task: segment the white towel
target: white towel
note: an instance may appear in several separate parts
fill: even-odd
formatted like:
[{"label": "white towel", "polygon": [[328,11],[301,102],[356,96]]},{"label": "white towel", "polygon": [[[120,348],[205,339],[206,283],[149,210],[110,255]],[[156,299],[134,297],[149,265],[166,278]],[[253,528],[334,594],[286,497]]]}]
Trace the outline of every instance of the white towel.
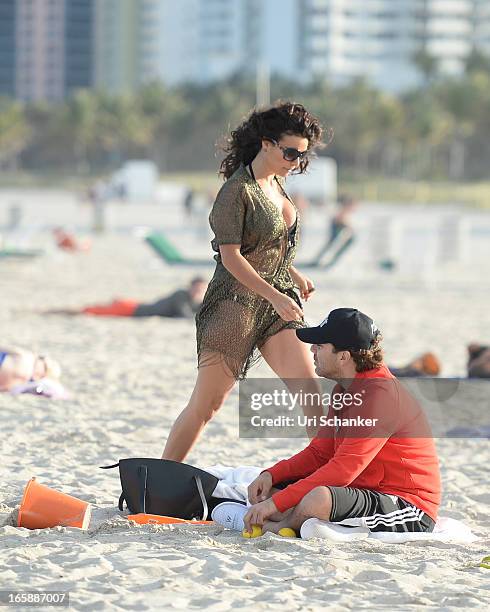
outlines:
[{"label": "white towel", "polygon": [[231,499],[247,503],[248,505],[248,494],[247,490],[250,483],[255,480],[263,469],[251,466],[240,466],[236,468],[228,467],[220,465],[216,465],[204,469],[208,472],[214,475],[220,479],[213,493],[213,496],[223,498]]},{"label": "white towel", "polygon": [[53,399],[69,399],[70,395],[62,385],[58,381],[47,378],[43,378],[38,380],[20,384],[11,389],[10,393],[14,395],[26,394],[32,394],[47,397]]},{"label": "white towel", "polygon": [[[457,520],[451,518],[439,517],[432,533],[420,533],[370,532],[366,527],[346,527],[337,523],[333,523],[312,518],[304,522],[301,528],[301,537],[304,539],[321,538],[339,542],[350,541],[369,538],[388,543],[403,543],[413,541],[436,541],[452,543],[470,543],[478,540],[469,527]],[[236,468],[216,465],[204,469],[220,479],[212,496],[237,500],[249,504],[247,490],[249,485],[264,469],[252,466],[240,466]]]},{"label": "white towel", "polygon": [[460,521],[450,518],[440,517],[436,522],[433,532],[429,533],[405,532],[401,533],[391,532],[370,532],[366,527],[358,527],[350,528],[337,524],[313,518],[306,520],[301,527],[301,538],[306,539],[320,538],[338,542],[347,542],[362,539],[375,539],[389,544],[417,541],[436,541],[450,543],[470,543],[478,540],[469,527]]}]

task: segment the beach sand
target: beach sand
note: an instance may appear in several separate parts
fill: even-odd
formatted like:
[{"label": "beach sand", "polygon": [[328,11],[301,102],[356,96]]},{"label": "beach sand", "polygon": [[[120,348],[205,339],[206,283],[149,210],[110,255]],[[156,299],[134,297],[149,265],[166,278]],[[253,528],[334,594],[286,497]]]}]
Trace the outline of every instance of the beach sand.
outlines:
[{"label": "beach sand", "polygon": [[[193,321],[116,319],[38,315],[30,311],[109,300],[116,296],[151,300],[182,286],[196,271],[186,268],[170,268],[157,259],[141,240],[123,228],[95,239],[91,253],[67,254],[49,247],[46,255],[27,262],[0,261],[2,345],[15,344],[50,354],[62,363],[64,382],[72,398],[56,401],[30,396],[0,395],[2,459],[0,469],[0,590],[68,591],[73,609],[286,609],[432,609],[445,610],[487,607],[490,594],[489,570],[477,567],[483,556],[490,554],[490,493],[488,471],[490,452],[488,440],[438,439],[444,491],[441,515],[465,521],[481,539],[467,546],[436,543],[391,545],[368,541],[337,545],[324,541],[285,540],[269,534],[251,541],[216,526],[135,526],[122,517],[116,507],[120,489],[117,471],[101,471],[98,466],[114,463],[121,457],[159,457],[170,427],[189,397],[196,374],[195,333]],[[442,271],[436,282],[362,270],[362,259],[354,258],[332,273],[310,271],[319,288],[306,310],[308,320],[317,323],[335,306],[355,306],[373,316],[383,332],[389,362],[400,363],[429,348],[442,358],[444,375],[465,376],[465,344],[474,339],[489,342],[488,269],[481,272],[482,283],[476,280],[473,266]],[[304,448],[307,440],[291,439],[250,440],[238,438],[238,394],[234,391],[187,460],[198,467],[218,464],[267,466]],[[31,531],[14,526],[25,483],[33,476],[49,486],[94,504],[93,517],[88,532],[62,527]],[[47,206],[38,210],[39,229],[33,234],[42,246],[51,244],[44,225],[55,224],[58,216]],[[131,221],[127,207],[128,224],[149,224],[136,209]],[[204,230],[197,241],[205,258],[208,237]],[[263,363],[251,372],[252,376],[271,376]],[[210,277],[213,269],[210,265],[198,271]]]}]

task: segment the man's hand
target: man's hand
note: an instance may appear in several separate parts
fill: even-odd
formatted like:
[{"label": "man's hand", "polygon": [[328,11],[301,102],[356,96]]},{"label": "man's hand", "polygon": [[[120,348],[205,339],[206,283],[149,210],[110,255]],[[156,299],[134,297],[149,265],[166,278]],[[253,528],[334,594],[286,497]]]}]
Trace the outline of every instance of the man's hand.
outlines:
[{"label": "man's hand", "polygon": [[272,487],[272,476],[269,472],[265,471],[258,476],[248,487],[248,498],[251,504],[256,504],[267,499],[268,496]]},{"label": "man's hand", "polygon": [[267,519],[278,510],[272,498],[270,498],[265,501],[261,502],[250,507],[247,513],[244,517],[244,522],[246,530],[250,533],[252,533],[252,525],[257,525],[262,526]]}]

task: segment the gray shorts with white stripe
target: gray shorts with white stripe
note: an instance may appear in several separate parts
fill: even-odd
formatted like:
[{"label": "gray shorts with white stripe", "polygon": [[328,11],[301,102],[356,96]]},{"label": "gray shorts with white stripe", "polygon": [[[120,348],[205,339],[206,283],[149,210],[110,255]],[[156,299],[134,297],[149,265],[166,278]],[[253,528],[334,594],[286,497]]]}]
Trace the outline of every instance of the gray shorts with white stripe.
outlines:
[{"label": "gray shorts with white stripe", "polygon": [[330,521],[347,526],[361,526],[366,527],[371,531],[410,532],[432,532],[435,524],[432,518],[415,506],[395,495],[389,495],[372,490],[347,487],[339,487],[329,486],[332,496],[332,508]]}]

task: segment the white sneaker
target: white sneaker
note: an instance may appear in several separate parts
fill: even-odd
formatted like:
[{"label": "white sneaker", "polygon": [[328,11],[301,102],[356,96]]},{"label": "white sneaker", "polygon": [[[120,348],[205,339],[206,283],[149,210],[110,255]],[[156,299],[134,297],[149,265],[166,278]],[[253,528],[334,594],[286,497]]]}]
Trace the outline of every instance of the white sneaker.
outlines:
[{"label": "white sneaker", "polygon": [[211,514],[211,519],[220,525],[226,528],[238,531],[243,531],[244,527],[245,527],[243,519],[248,510],[248,507],[237,502],[229,502],[227,501],[217,505],[213,510]]}]

